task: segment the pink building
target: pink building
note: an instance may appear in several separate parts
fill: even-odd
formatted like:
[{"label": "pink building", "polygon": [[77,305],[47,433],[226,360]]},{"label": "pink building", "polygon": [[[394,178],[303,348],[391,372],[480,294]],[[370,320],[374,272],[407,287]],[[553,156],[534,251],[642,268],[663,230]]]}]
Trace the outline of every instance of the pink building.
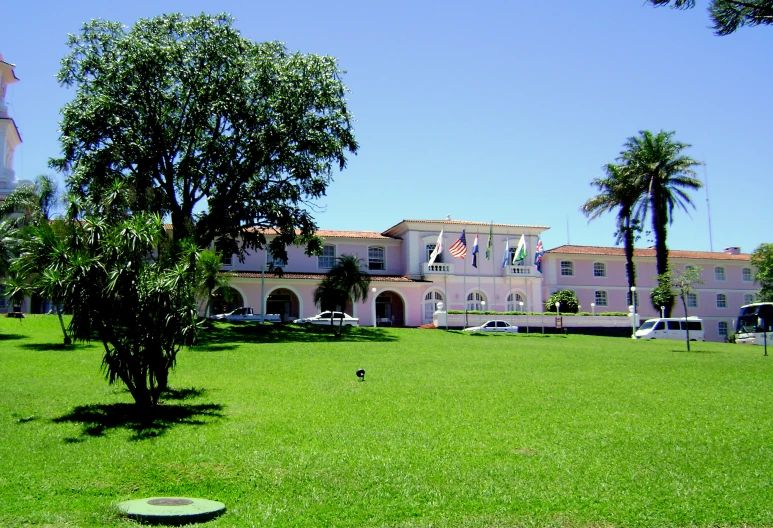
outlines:
[{"label": "pink building", "polygon": [[[672,269],[681,270],[689,266],[702,268],[701,280],[706,284],[696,285],[694,294],[687,296],[688,315],[701,317],[704,321],[706,339],[712,341],[722,341],[733,329],[740,307],[754,301],[758,288],[754,281],[754,270],[750,263],[750,255],[741,253],[739,248],[732,247],[722,252],[669,251],[669,262]],[[628,307],[631,303],[623,248],[564,245],[547,251],[544,259],[542,292],[544,299],[556,291],[567,289],[575,292],[583,311],[611,311],[628,312]],[[634,260],[636,268],[636,282],[637,313],[641,314],[641,320],[659,316],[658,311],[651,306],[650,292],[657,285],[655,255],[655,249],[635,249]],[[678,317],[684,316],[684,309],[680,299],[674,306],[673,316]]]},{"label": "pink building", "polygon": [[[313,302],[313,291],[339,255],[351,254],[361,258],[372,277],[372,290],[366,302],[347,307],[347,312],[360,319],[361,325],[386,324],[398,326],[417,326],[430,323],[438,302],[444,302],[446,309],[513,311],[543,311],[544,300],[557,290],[568,289],[575,291],[583,311],[600,313],[611,311],[627,313],[630,300],[623,248],[572,246],[562,246],[545,252],[541,274],[534,264],[534,252],[539,236],[549,227],[445,220],[404,220],[380,233],[352,231],[318,231],[325,243],[322,256],[308,257],[300,247],[288,248],[288,263],[274,262],[283,268],[283,276],[260,272],[267,269],[272,257],[266,250],[253,252],[242,264],[234,259],[224,268],[235,273],[231,283],[239,295],[234,304],[251,306],[260,312],[262,298],[266,298],[266,313],[278,313],[285,320],[314,315],[320,310]],[[731,331],[740,306],[752,301],[757,290],[749,256],[732,247],[721,253],[671,250],[671,267],[700,266],[704,282],[688,300],[690,314],[704,318],[707,340],[720,341]],[[655,285],[655,252],[651,249],[636,249],[637,312],[644,319],[657,316],[658,312],[650,305],[649,294]],[[463,229],[466,235],[467,253],[465,259],[452,257],[448,249],[461,235]],[[512,265],[511,259],[522,234],[529,254],[525,260]],[[444,250],[431,266],[429,260],[442,229]],[[472,250],[477,233],[479,244],[478,267],[472,267]],[[485,258],[490,228],[493,233],[490,258]],[[683,316],[681,304],[676,304],[675,316]],[[511,258],[503,259],[506,249]]]}]

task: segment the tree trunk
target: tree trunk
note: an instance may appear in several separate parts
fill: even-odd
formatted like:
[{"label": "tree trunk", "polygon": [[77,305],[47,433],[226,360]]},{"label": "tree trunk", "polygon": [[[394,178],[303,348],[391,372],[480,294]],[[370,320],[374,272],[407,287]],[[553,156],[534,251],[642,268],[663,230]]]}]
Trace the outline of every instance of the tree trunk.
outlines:
[{"label": "tree trunk", "polygon": [[70,337],[67,333],[63,320],[62,314],[58,304],[55,304],[56,311],[64,337],[64,345],[69,345],[72,343],[72,339]]},{"label": "tree trunk", "polygon": [[630,224],[630,217],[627,222],[627,226],[625,227],[624,240],[624,249],[626,261],[626,267],[628,275],[628,288],[630,292],[632,287],[634,287],[636,283],[635,278],[635,266],[633,258],[634,254],[634,237],[632,228]]},{"label": "tree trunk", "polygon": [[[656,262],[656,267],[657,275],[662,275],[668,271],[668,251],[666,243],[668,218],[667,211],[667,207],[665,203],[660,203],[662,200],[655,196],[652,200],[652,207],[653,211],[652,222],[653,232],[655,240]],[[669,296],[669,300],[665,305],[665,317],[671,317],[672,312],[675,300],[673,296]]]},{"label": "tree trunk", "polygon": [[683,294],[682,292],[681,297],[683,303],[685,316],[686,341],[687,349],[688,353],[690,350],[689,327],[687,319],[688,315],[686,301],[684,292]]}]

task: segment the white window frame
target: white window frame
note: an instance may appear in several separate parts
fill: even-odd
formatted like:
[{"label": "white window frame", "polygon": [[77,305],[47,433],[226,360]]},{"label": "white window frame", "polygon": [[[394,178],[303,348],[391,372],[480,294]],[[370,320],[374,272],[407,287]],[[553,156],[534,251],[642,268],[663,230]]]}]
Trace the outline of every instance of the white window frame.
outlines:
[{"label": "white window frame", "polygon": [[[429,262],[431,254],[434,250],[436,246],[436,243],[430,243],[426,245],[426,262]],[[437,256],[434,263],[443,263],[443,257],[444,249]]]},{"label": "white window frame", "polygon": [[430,320],[432,319],[434,313],[437,309],[437,302],[445,302],[443,296],[442,292],[435,290],[426,293],[423,301],[424,309],[425,319]]},{"label": "white window frame", "polygon": [[717,326],[718,333],[719,337],[724,337],[726,338],[729,334],[729,330],[730,326],[728,322],[726,321],[718,321]]},{"label": "white window frame", "polygon": [[607,270],[605,262],[593,262],[593,274],[594,278],[607,278]]},{"label": "white window frame", "polygon": [[506,311],[520,311],[521,307],[520,302],[523,301],[525,306],[526,304],[525,298],[518,292],[512,292],[508,295],[507,300]]},{"label": "white window frame", "polygon": [[[574,277],[574,265],[573,261],[566,260],[562,260],[559,265],[560,267],[560,276],[564,277],[565,276],[570,277],[568,276]],[[567,271],[567,273],[564,272]]]},{"label": "white window frame", "polygon": [[[386,271],[386,248],[383,246],[368,246],[368,271]],[[371,256],[371,250],[377,250],[381,252],[381,256],[380,259]],[[380,262],[380,267],[373,267],[373,265]]]},{"label": "white window frame", "polygon": [[743,301],[743,305],[746,305],[754,303],[755,298],[755,294],[744,294]]},{"label": "white window frame", "polygon": [[217,253],[220,253],[222,261],[221,267],[233,267],[233,254],[226,255],[225,250],[221,250],[216,243],[214,248]]},{"label": "white window frame", "polygon": [[722,293],[718,293],[716,296],[716,307],[721,309],[725,309],[728,307],[727,296],[726,294]]},{"label": "white window frame", "polygon": [[[337,249],[335,245],[327,244],[322,246],[322,254],[318,256],[318,269],[332,269],[335,264],[337,253]],[[332,248],[332,255],[326,255],[324,251],[328,248]],[[331,264],[328,266],[327,264]]]},{"label": "white window frame", "polygon": [[742,281],[745,282],[752,282],[752,272],[751,268],[745,267],[743,268],[742,269]]},{"label": "white window frame", "polygon": [[484,293],[480,291],[474,291],[467,295],[466,301],[467,310],[482,311],[484,310],[484,305],[481,304],[481,301],[486,301],[486,305],[488,302]]},{"label": "white window frame", "polygon": [[726,279],[726,270],[724,267],[720,266],[716,266],[714,269],[715,279],[717,281],[725,281]]},{"label": "white window frame", "polygon": [[688,293],[685,297],[686,304],[688,308],[698,308],[698,297],[697,293]]},{"label": "white window frame", "polygon": [[594,293],[594,302],[597,307],[609,307],[609,296],[607,291],[603,290],[596,290]]}]

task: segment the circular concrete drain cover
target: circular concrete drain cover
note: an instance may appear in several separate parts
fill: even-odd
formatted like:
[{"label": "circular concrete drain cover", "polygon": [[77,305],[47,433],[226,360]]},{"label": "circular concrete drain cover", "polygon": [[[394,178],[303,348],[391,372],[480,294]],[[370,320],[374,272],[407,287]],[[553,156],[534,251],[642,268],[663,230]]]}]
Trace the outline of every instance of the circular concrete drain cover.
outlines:
[{"label": "circular concrete drain cover", "polygon": [[182,524],[208,521],[222,514],[225,510],[225,505],[220,502],[203,499],[178,497],[150,497],[152,498],[139,499],[122,502],[118,504],[118,509],[130,518],[144,522],[159,524]]}]

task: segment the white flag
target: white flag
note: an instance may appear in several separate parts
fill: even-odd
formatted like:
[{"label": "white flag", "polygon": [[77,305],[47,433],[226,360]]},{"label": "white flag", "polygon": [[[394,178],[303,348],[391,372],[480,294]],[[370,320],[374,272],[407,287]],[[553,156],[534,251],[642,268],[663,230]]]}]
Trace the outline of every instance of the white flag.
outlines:
[{"label": "white flag", "polygon": [[428,264],[432,265],[435,261],[439,254],[440,255],[443,249],[442,244],[444,229],[442,228],[437,240],[435,247],[430,256]]},{"label": "white flag", "polygon": [[524,260],[527,256],[527,252],[525,240],[523,233],[520,239],[515,253],[513,259],[513,264],[518,261]]}]

